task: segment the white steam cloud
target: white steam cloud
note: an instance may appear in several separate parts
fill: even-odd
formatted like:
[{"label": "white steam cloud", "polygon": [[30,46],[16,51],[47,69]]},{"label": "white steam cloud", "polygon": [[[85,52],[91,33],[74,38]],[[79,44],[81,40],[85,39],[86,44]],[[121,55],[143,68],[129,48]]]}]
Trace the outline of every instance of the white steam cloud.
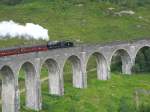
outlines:
[{"label": "white steam cloud", "polygon": [[22,37],[26,39],[34,39],[39,40],[37,39],[49,40],[48,31],[48,30],[37,24],[29,23],[24,24],[26,25],[22,25],[18,23],[13,22],[15,21],[9,20],[11,21],[4,21],[0,22],[0,39],[5,39],[6,37],[13,38],[15,37],[22,38]]}]

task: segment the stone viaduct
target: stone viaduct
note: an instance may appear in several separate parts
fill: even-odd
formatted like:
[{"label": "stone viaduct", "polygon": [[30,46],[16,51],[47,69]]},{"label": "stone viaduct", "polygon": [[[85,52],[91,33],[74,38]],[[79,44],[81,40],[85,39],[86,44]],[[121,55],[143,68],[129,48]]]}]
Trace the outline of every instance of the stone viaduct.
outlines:
[{"label": "stone viaduct", "polygon": [[0,72],[2,80],[2,112],[19,112],[20,104],[20,91],[18,87],[18,78],[20,69],[23,68],[26,74],[25,76],[26,96],[26,107],[36,110],[40,110],[42,105],[41,101],[42,101],[41,95],[40,78],[40,72],[43,64],[47,64],[49,75],[49,90],[50,94],[58,95],[60,96],[64,94],[64,90],[63,69],[66,61],[68,60],[72,62],[73,76],[72,74],[73,80],[73,86],[77,88],[87,88],[87,74],[86,69],[89,58],[93,55],[96,57],[97,67],[97,78],[100,80],[106,80],[110,78],[110,68],[112,56],[117,53],[121,56],[122,64],[122,74],[131,74],[132,65],[133,66],[135,61],[136,55],[141,48],[146,47],[150,47],[150,40],[140,40],[129,42],[118,42],[105,44],[85,45],[78,46],[70,48],[66,48],[50,50],[45,52],[36,52],[11,56],[3,57],[0,58]]}]

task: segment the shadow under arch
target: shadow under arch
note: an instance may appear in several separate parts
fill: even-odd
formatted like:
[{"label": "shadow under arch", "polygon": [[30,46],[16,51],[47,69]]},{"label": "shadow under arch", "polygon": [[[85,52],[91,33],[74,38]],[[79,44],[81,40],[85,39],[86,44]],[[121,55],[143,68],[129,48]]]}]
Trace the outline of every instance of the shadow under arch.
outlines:
[{"label": "shadow under arch", "polygon": [[133,67],[132,71],[137,73],[140,72],[144,72],[142,73],[146,72],[150,72],[150,46],[144,46],[140,48],[139,48],[136,53],[135,56],[135,63]]},{"label": "shadow under arch", "polygon": [[[19,70],[19,84],[20,94],[22,94],[24,91],[24,84],[25,86],[25,101],[26,107],[30,108],[31,109],[35,109],[36,111],[37,107],[37,101],[38,103],[37,98],[38,100],[37,96],[36,83],[36,73],[34,65],[30,62],[24,62],[21,66]],[[23,82],[26,84],[21,83]],[[19,95],[21,96],[23,95]],[[23,104],[24,106],[24,103]]]},{"label": "shadow under arch", "polygon": [[[78,88],[82,88],[83,84],[82,85],[83,81],[82,83],[83,79],[82,76],[81,61],[79,57],[75,55],[72,55],[70,56],[66,59],[64,64],[63,67],[63,71],[64,75],[63,76],[64,82],[70,82],[68,83],[72,82],[73,86],[74,87]],[[68,70],[72,69],[72,71],[68,71]],[[73,68],[70,68],[70,64],[72,67]],[[70,77],[71,75],[71,79],[70,81]]]},{"label": "shadow under arch", "polygon": [[102,54],[98,52],[95,52],[91,54],[88,58],[88,60],[86,64],[86,68],[87,72],[92,71],[94,71],[96,68],[97,74],[97,78],[100,80],[107,80],[109,77],[108,65],[106,59],[103,54]]},{"label": "shadow under arch", "polygon": [[0,76],[1,74],[2,84],[2,94],[1,92],[2,98],[2,112],[12,112],[17,111],[16,104],[17,106],[15,91],[16,93],[15,88],[15,80],[13,71],[9,66],[5,65],[6,66],[3,66],[0,72],[1,72]]},{"label": "shadow under arch", "polygon": [[117,50],[113,52],[110,59],[111,65],[111,71],[118,71],[123,73],[121,74],[131,74],[132,66],[131,58],[128,52],[124,49],[117,49]]},{"label": "shadow under arch", "polygon": [[42,65],[41,68],[41,75],[42,73],[41,78],[42,82],[48,80],[48,89],[50,94],[57,95],[61,95],[60,84],[60,71],[58,65],[58,63],[53,59],[46,59]]}]

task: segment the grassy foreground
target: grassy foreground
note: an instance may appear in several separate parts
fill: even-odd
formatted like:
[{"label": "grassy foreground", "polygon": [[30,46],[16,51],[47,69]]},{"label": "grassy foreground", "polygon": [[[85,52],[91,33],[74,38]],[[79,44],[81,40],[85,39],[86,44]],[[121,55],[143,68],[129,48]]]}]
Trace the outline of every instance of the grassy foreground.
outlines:
[{"label": "grassy foreground", "polygon": [[[22,0],[25,1],[20,4],[13,6],[9,6],[0,4],[0,21],[10,20],[14,20],[16,22],[24,24],[28,22],[32,22],[36,24],[39,24],[49,30],[50,40],[61,40],[68,39],[82,43],[96,43],[113,41],[120,40],[129,40],[148,37],[150,36],[150,6],[148,5],[137,7],[124,7],[109,3],[101,2],[97,2],[97,0]],[[88,75],[88,88],[84,89],[77,89],[72,87],[71,81],[71,77],[66,76],[65,87],[65,95],[61,97],[54,96],[48,95],[48,83],[46,80],[42,85],[42,89],[43,109],[39,112],[134,112],[135,108],[134,94],[135,90],[139,90],[144,89],[148,91],[150,90],[150,74],[144,74],[128,76],[117,74],[118,73],[113,74],[111,79],[107,81],[100,81],[96,79],[96,73],[91,71]],[[34,42],[24,40],[12,39],[7,40],[0,40],[0,47],[28,44],[32,44]],[[139,101],[147,107],[150,107],[150,95],[144,93],[144,95],[140,95]],[[113,14],[123,10],[131,10],[136,13],[133,15],[127,15],[119,16]],[[24,102],[24,96],[22,93],[21,104],[21,112],[35,112],[26,108]],[[111,8],[115,8],[113,12],[110,12],[107,8]],[[21,83],[21,89],[23,84]]]},{"label": "grassy foreground", "polygon": [[[96,73],[91,71],[88,75],[88,88],[84,89],[79,89],[73,88],[71,83],[71,79],[66,82],[65,83],[65,95],[61,97],[53,96],[49,95],[47,87],[48,83],[47,81],[42,84],[42,89],[43,109],[39,112],[135,112],[135,94],[134,94],[136,90],[142,90],[144,89],[148,91],[150,90],[150,74],[143,74],[135,75],[135,74],[130,76],[118,74],[112,74],[112,78],[110,80],[104,81],[100,81],[96,79]],[[150,94],[140,93],[139,95],[139,99],[140,105],[144,105],[146,109],[150,109]],[[22,104],[21,112],[35,112],[33,111],[28,109]],[[22,100],[23,103],[24,98],[24,96],[21,100]],[[149,111],[145,111],[143,112],[147,112]],[[67,74],[70,75],[72,74]],[[69,76],[64,76],[67,77]]]}]

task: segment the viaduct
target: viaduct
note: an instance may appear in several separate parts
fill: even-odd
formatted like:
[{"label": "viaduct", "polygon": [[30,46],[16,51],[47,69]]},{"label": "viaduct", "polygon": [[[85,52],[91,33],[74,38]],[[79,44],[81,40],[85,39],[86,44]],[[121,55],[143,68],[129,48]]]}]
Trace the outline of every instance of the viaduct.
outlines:
[{"label": "viaduct", "polygon": [[50,94],[58,95],[60,96],[64,94],[64,90],[63,69],[65,64],[67,60],[71,61],[72,65],[73,73],[72,78],[73,76],[73,86],[77,88],[87,88],[87,73],[86,69],[89,58],[93,55],[96,57],[97,67],[97,78],[100,80],[106,80],[110,78],[110,68],[112,57],[116,52],[121,56],[122,64],[122,74],[131,74],[131,70],[133,65],[134,65],[136,56],[139,50],[144,47],[150,47],[150,40],[144,40],[140,40],[128,42],[120,42],[104,44],[87,45],[83,45],[70,48],[66,48],[50,50],[45,52],[36,52],[3,57],[0,58],[0,72],[2,80],[2,112],[19,112],[20,104],[20,92],[18,82],[18,78],[20,69],[24,68],[26,75],[25,74],[26,97],[26,107],[36,110],[40,110],[42,105],[41,91],[40,82],[40,73],[43,64],[46,64],[48,68],[49,86],[49,90]]}]

